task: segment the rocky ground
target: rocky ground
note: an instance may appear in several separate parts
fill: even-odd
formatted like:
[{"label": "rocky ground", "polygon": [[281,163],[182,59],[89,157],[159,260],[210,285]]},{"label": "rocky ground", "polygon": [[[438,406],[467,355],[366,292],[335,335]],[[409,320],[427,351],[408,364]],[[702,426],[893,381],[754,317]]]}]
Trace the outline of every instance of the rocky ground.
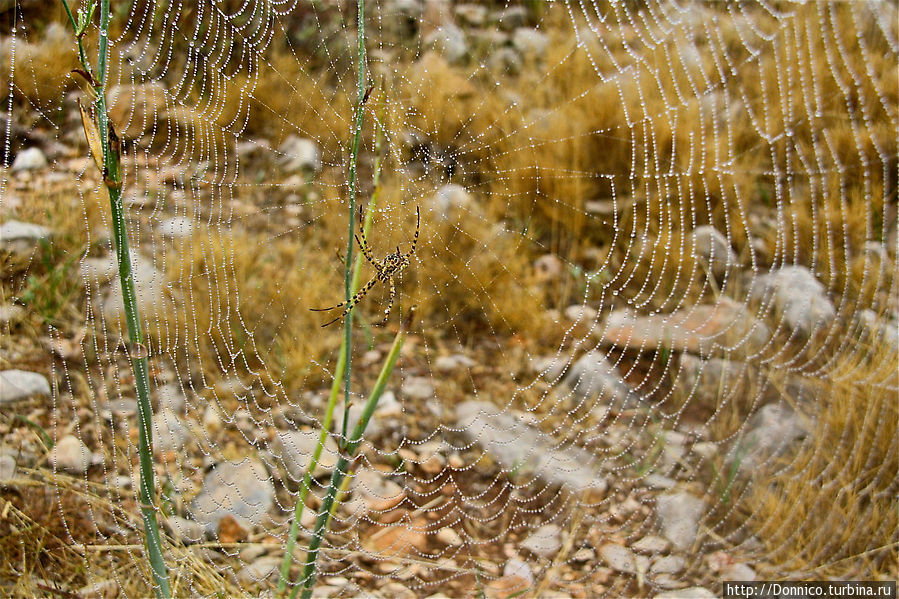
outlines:
[{"label": "rocky ground", "polygon": [[[842,348],[876,347],[894,362],[898,345],[894,226],[891,245],[870,240],[862,249],[877,281],[877,309],[852,310],[805,265],[748,264],[747,252],[710,224],[689,231],[692,254],[713,288],[727,282],[742,292],[678,301],[676,310],[642,309],[594,299],[547,310],[540,318],[556,324],[567,341],[546,344],[498,334],[464,345],[423,330],[411,335],[389,389],[379,404],[345,501],[337,512],[316,594],[322,596],[429,597],[598,596],[715,597],[722,582],[790,573],[767,558],[765,541],[747,523],[746,489],[812,444],[827,383],[819,374]],[[32,130],[17,137],[0,196],[0,242],[4,263],[0,355],[0,482],[6,504],[31,518],[29,484],[115,506],[83,522],[61,508],[62,521],[84,523],[84,530],[54,530],[63,543],[122,545],[139,542],[134,495],[138,406],[120,336],[121,296],[114,254],[89,199],[99,181],[79,139]],[[261,378],[232,376],[211,380],[170,356],[152,355],[154,434],[164,527],[171,545],[208,563],[229,583],[256,594],[276,585],[283,545],[299,482],[308,468],[329,389],[321,384],[290,397]],[[203,179],[203,164],[162,165],[135,154],[130,169],[136,183],[124,196],[135,237],[132,260],[141,312],[150,318],[182,306],[187,289],[178,287],[160,247],[171,253],[189,250],[223,214],[213,201],[197,214],[198,191],[183,182]],[[236,233],[265,227],[270,240],[308,221],[308,203],[328,163],[317,141],[292,134],[278,144],[262,136],[237,142],[229,158],[253,167],[276,166],[281,176],[273,209],[256,196],[231,198],[227,211]],[[432,17],[422,45],[451,64],[465,61],[484,37],[495,47],[488,68],[516,73],[551,42],[525,9],[453,4],[453,18]],[[86,585],[83,574],[57,579],[44,563],[28,575],[45,586],[64,584],[82,598],[132,592],[131,582],[88,562],[98,572]],[[427,218],[452,222],[476,209],[478,197],[465,185],[444,182],[423,199]],[[166,92],[149,84],[114,87],[111,97],[157,118]],[[546,286],[561,285],[572,262],[551,252],[537,252],[525,274]],[[448,169],[442,149],[412,136],[403,141],[409,169]],[[338,451],[333,433],[315,472],[317,488],[301,521],[305,540]],[[357,357],[357,377],[372,382],[390,343],[380,339]],[[78,234],[53,224],[53,201],[70,202]],[[648,236],[628,250],[640,262],[660,253],[661,239]],[[128,138],[147,141],[146,118],[134,118]],[[595,201],[586,209],[596,217],[627,208]],[[200,585],[198,571],[173,563],[188,585]],[[758,210],[759,230],[776,229],[769,210]],[[12,589],[16,564],[6,563],[1,583]],[[394,2],[389,14],[415,9],[417,2]],[[54,254],[53,247],[73,247],[71,255]],[[821,367],[790,368],[790,361]],[[748,238],[763,254],[765,242]],[[895,394],[895,381],[880,387]]]}]

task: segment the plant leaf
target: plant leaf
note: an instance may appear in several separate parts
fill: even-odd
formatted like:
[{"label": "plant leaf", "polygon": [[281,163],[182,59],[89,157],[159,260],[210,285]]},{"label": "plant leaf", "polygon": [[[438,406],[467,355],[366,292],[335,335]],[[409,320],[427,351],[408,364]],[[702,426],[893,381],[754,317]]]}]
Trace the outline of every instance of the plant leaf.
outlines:
[{"label": "plant leaf", "polygon": [[94,119],[89,110],[84,107],[79,99],[79,106],[84,132],[94,161],[99,171],[103,173],[103,156],[101,138],[98,127]]}]

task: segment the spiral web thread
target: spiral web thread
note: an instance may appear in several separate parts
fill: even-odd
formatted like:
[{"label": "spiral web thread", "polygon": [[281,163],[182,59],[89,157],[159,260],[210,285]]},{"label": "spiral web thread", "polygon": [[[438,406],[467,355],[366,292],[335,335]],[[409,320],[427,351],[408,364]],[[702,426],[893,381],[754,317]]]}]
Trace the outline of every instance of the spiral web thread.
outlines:
[{"label": "spiral web thread", "polygon": [[[419,206],[422,233],[385,328],[374,327],[386,308],[387,289],[378,284],[357,307],[353,394],[362,404],[400,322],[408,318],[410,335],[366,438],[347,499],[336,512],[318,568],[320,595],[447,596],[652,596],[701,586],[716,594],[726,579],[896,578],[897,372],[896,192],[899,149],[897,8],[894,2],[744,3],[654,2],[465,3],[387,0],[369,3],[367,46],[371,85],[360,162],[360,199],[376,198],[369,241],[376,258],[410,247]],[[169,567],[181,595],[273,589],[301,477],[322,421],[339,344],[340,327],[310,309],[342,301],[348,164],[355,82],[355,7],[347,2],[144,0],[113,7],[109,93],[112,120],[125,139],[125,196],[141,312],[148,330],[158,477]],[[7,92],[6,163],[37,145],[50,160],[44,169],[5,169],[0,187],[1,219],[39,223],[51,231],[24,249],[4,239],[3,304],[22,306],[24,316],[5,320],[0,366],[46,374],[52,391],[20,399],[3,417],[3,452],[17,463],[3,492],[21,526],[43,513],[49,546],[3,563],[3,583],[14,593],[107,584],[132,597],[152,592],[138,532],[135,390],[124,346],[106,198],[79,126],[74,41],[64,23],[23,0],[4,12],[3,71]],[[322,497],[341,431],[335,425],[311,494]],[[56,442],[77,438],[75,465],[47,450],[38,428]],[[308,543],[316,498],[302,520],[299,548]],[[22,479],[38,481],[45,494],[22,493]]]}]

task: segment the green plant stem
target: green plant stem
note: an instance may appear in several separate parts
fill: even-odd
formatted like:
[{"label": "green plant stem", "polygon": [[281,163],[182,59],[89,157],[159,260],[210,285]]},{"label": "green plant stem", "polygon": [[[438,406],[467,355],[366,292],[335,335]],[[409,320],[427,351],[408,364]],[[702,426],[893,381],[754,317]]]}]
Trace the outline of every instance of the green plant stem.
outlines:
[{"label": "green plant stem", "polygon": [[295,598],[301,586],[303,587],[302,599],[310,599],[316,577],[315,570],[318,555],[337,496],[341,490],[350,465],[354,460],[365,430],[392,372],[405,339],[405,329],[401,327],[386,358],[372,391],[365,404],[359,420],[341,454],[330,481],[327,493],[322,503],[307,552],[304,570],[300,579],[291,594],[291,598]]},{"label": "green plant stem", "polygon": [[75,31],[80,63],[81,63],[87,73],[92,75],[90,67],[86,57],[82,40],[80,36],[77,36],[77,24],[68,4],[67,0],[61,0],[68,18],[74,31]]},{"label": "green plant stem", "polygon": [[[316,469],[333,420],[333,416],[345,370],[345,341],[342,341],[340,350],[329,395],[329,399],[318,442],[304,477],[294,512],[281,566],[278,588],[278,594],[285,592],[292,560],[306,499],[311,488],[312,474]],[[372,210],[379,194],[379,163],[375,165],[375,190],[369,203],[369,209],[364,216],[363,231],[367,235],[370,229]],[[357,254],[352,283],[353,294],[358,289],[362,266],[362,255]]]},{"label": "green plant stem", "polygon": [[[138,411],[140,478],[138,495],[145,532],[145,543],[153,577],[155,594],[162,599],[170,599],[171,593],[166,566],[164,561],[155,505],[152,439],[152,411],[147,357],[133,277],[126,223],[121,196],[123,181],[121,163],[121,146],[109,124],[105,96],[109,16],[109,0],[101,0],[97,78],[94,83],[95,99],[95,112],[101,141],[103,170],[102,175],[110,200],[113,234],[118,265],[126,324],[130,341],[129,350],[138,401]],[[66,1],[62,1],[77,38],[81,62],[86,72],[91,73],[90,65],[86,59],[76,23]]]},{"label": "green plant stem", "polygon": [[[351,267],[354,247],[354,241],[356,210],[358,155],[363,125],[365,92],[365,42],[364,19],[364,0],[357,0],[357,69],[358,73],[357,86],[357,98],[352,153],[349,168],[349,192],[347,249],[345,263],[345,298],[348,303],[353,295]],[[353,309],[345,317],[344,328],[344,360],[346,366],[344,376],[344,414],[342,432],[342,442],[346,441],[348,422],[348,415],[351,403],[352,337]]]}]

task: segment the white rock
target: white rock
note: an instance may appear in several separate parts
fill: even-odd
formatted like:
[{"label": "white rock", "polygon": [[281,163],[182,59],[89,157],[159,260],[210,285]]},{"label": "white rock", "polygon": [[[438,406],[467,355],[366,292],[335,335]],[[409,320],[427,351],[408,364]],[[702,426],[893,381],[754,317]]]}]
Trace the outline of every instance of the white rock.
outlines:
[{"label": "white rock", "polygon": [[442,55],[449,62],[454,63],[461,62],[468,54],[468,48],[464,32],[458,26],[451,24],[446,24],[434,31],[425,38],[424,43],[426,47],[432,48]]},{"label": "white rock", "polygon": [[697,538],[699,521],[704,512],[704,504],[702,500],[686,492],[676,492],[662,495],[657,498],[656,510],[662,533],[677,550],[688,550]]},{"label": "white rock", "polygon": [[165,523],[168,530],[174,539],[182,543],[187,544],[200,542],[204,538],[205,534],[203,527],[200,523],[178,516],[171,516],[165,519]]},{"label": "white rock", "polygon": [[281,558],[276,556],[265,556],[245,566],[237,572],[237,576],[239,581],[247,585],[254,585],[266,580],[275,580],[279,574],[281,563]]},{"label": "white rock", "polygon": [[534,582],[534,575],[530,566],[525,561],[513,558],[508,560],[503,569],[503,577],[518,577],[525,580],[532,586]]},{"label": "white rock", "polygon": [[640,539],[631,545],[631,548],[636,551],[647,554],[660,554],[665,552],[669,549],[669,544],[667,540],[661,537],[652,535],[648,535]]},{"label": "white rock", "polygon": [[434,363],[435,369],[442,372],[450,372],[467,369],[477,365],[474,360],[463,354],[455,354],[448,356],[441,356],[436,359]]},{"label": "white rock", "polygon": [[575,446],[561,446],[539,429],[528,424],[519,416],[499,411],[492,403],[477,401],[466,401],[456,407],[456,423],[468,439],[479,444],[495,458],[504,468],[517,470],[521,475],[537,476],[552,484],[558,484],[574,492],[604,493],[608,486],[597,464],[597,458],[589,452]]},{"label": "white rock", "polygon": [[49,462],[53,468],[66,471],[75,474],[83,474],[88,470],[93,461],[93,454],[81,440],[76,437],[69,435],[59,440],[50,452]]},{"label": "white rock", "polygon": [[606,357],[602,352],[594,350],[587,353],[573,364],[565,381],[578,396],[586,398],[597,398],[607,404],[613,403],[621,407],[633,407],[643,403],[641,399],[621,378],[616,367]]},{"label": "white rock", "polygon": [[45,227],[39,225],[13,220],[8,220],[0,228],[0,247],[13,253],[22,254],[30,253],[36,250],[40,241],[48,239],[52,236],[52,231]]},{"label": "white rock", "polygon": [[113,579],[106,579],[85,586],[79,589],[76,594],[77,599],[115,599],[120,596],[120,587],[118,582]]},{"label": "white rock", "polygon": [[52,393],[48,380],[42,375],[38,373],[20,370],[0,371],[0,405],[15,402],[33,396],[48,396]]},{"label": "white rock", "polygon": [[556,555],[561,547],[561,529],[556,524],[547,524],[540,527],[525,539],[521,546],[538,556],[549,559]]},{"label": "white rock", "polygon": [[686,566],[686,561],[683,557],[676,555],[665,556],[657,557],[652,563],[650,570],[650,574],[675,574],[682,571]]},{"label": "white rock", "polygon": [[202,422],[204,429],[210,433],[216,433],[223,429],[223,422],[218,410],[214,405],[210,404],[205,409]]},{"label": "white rock", "polygon": [[196,521],[202,525],[207,535],[211,535],[217,532],[219,521],[226,515],[231,515],[245,528],[249,530],[262,523],[274,501],[275,491],[269,474],[261,463],[253,459],[246,459],[241,462],[221,462],[205,476],[201,492],[193,499],[189,511]]},{"label": "white rock", "polygon": [[13,478],[14,476],[17,465],[15,459],[12,455],[2,454],[0,457],[0,481],[7,480]]},{"label": "white rock", "polygon": [[596,554],[594,550],[587,547],[583,547],[575,552],[572,556],[573,561],[582,563],[585,562],[591,562],[596,559]]},{"label": "white rock", "polygon": [[616,571],[629,574],[633,574],[637,572],[637,567],[634,554],[626,547],[621,545],[608,543],[599,548],[599,554],[607,565]]},{"label": "white rock", "polygon": [[827,328],[836,317],[836,310],[827,295],[825,288],[808,268],[794,265],[780,268],[759,277],[751,284],[750,297],[761,301],[766,304],[773,304],[777,312],[781,313],[784,323],[793,330],[809,336],[814,330]]},{"label": "white rock", "polygon": [[445,527],[436,533],[436,540],[446,545],[453,546],[460,546],[464,544],[464,541],[457,531],[456,532],[453,528]]},{"label": "white rock", "polygon": [[[270,445],[272,456],[280,462],[295,482],[299,482],[303,480],[319,441],[320,432],[316,430],[308,431],[279,431]],[[332,436],[328,435],[313,475],[318,476],[332,471],[337,464],[339,451],[337,444]],[[338,426],[343,426],[341,422]]]},{"label": "white rock", "polygon": [[409,377],[402,382],[401,391],[405,396],[415,399],[425,400],[433,398],[435,392],[429,378],[423,377]]},{"label": "white rock", "polygon": [[471,213],[475,206],[474,201],[470,193],[463,186],[456,184],[446,184],[435,191],[430,200],[429,210],[438,220],[455,222],[460,220]]},{"label": "white rock", "polygon": [[571,366],[572,362],[571,357],[564,354],[559,355],[537,357],[531,358],[530,365],[533,372],[541,374],[544,379],[549,382],[554,382]]},{"label": "white rock", "polygon": [[798,415],[787,403],[776,403],[762,406],[750,420],[744,437],[736,442],[729,456],[730,460],[738,460],[741,471],[751,471],[769,460],[783,455],[796,447],[797,443],[810,433],[805,419]]},{"label": "white rock", "polygon": [[524,26],[528,19],[528,9],[524,6],[512,6],[502,10],[497,13],[496,18],[500,27],[506,31],[510,31]]},{"label": "white rock", "polygon": [[355,494],[359,495],[366,509],[375,512],[385,512],[391,510],[406,498],[405,492],[401,486],[388,478],[385,474],[371,469],[366,468],[357,472],[354,476],[351,486]]},{"label": "white rock", "polygon": [[582,325],[588,326],[593,326],[596,322],[598,315],[597,310],[589,306],[586,306],[582,304],[576,304],[568,306],[563,313],[568,321],[577,322]]},{"label": "white rock", "polygon": [[[139,312],[146,319],[152,319],[153,315],[159,313],[163,307],[165,284],[165,275],[157,270],[153,262],[136,253],[132,252],[132,278],[134,282]],[[124,314],[124,310],[120,283],[117,281],[109,285],[108,291],[101,300],[101,308],[105,318],[114,321]]]},{"label": "white rock", "polygon": [[726,237],[712,225],[706,225],[695,228],[692,234],[696,255],[711,273],[720,279],[726,274],[727,270],[736,266],[738,259]]},{"label": "white rock", "polygon": [[534,263],[534,267],[538,277],[542,280],[549,281],[556,279],[564,272],[564,266],[561,260],[553,254],[546,254],[538,258]]},{"label": "white rock", "polygon": [[111,254],[104,257],[99,257],[85,258],[80,264],[79,268],[83,278],[90,282],[100,285],[108,283],[117,277],[118,273],[118,264],[115,256]]},{"label": "white rock", "polygon": [[549,37],[545,34],[533,28],[522,27],[516,29],[513,34],[512,41],[513,46],[524,55],[533,54],[541,57],[545,52],[549,44]]},{"label": "white rock", "polygon": [[178,239],[187,238],[192,235],[194,227],[193,219],[181,216],[177,216],[165,220],[160,223],[158,227],[159,233],[164,237],[171,239]]},{"label": "white rock", "polygon": [[156,392],[157,400],[157,404],[161,410],[164,406],[177,414],[183,414],[186,408],[187,400],[179,385],[175,383],[168,383],[157,388]]},{"label": "white rock", "polygon": [[48,162],[46,157],[42,151],[36,147],[31,147],[18,153],[11,166],[11,171],[15,172],[42,169],[48,167]]},{"label": "white rock", "polygon": [[485,23],[487,15],[487,7],[475,4],[463,4],[455,6],[456,15],[465,23],[476,27],[480,27]]},{"label": "white rock", "polygon": [[6,304],[4,305],[0,305],[0,324],[13,324],[17,323],[23,319],[25,315],[25,311],[23,307],[15,304]]},{"label": "white rock", "polygon": [[188,430],[176,413],[166,408],[154,415],[153,419],[154,427],[154,451],[161,452],[176,451],[183,448],[189,436]]},{"label": "white rock", "polygon": [[289,135],[279,147],[278,151],[281,155],[281,162],[283,170],[287,173],[294,173],[299,171],[315,173],[321,170],[322,166],[320,151],[314,141],[294,135]]},{"label": "white rock", "polygon": [[740,563],[727,565],[721,572],[721,581],[754,581],[756,578],[756,574],[754,570],[746,564]]}]

